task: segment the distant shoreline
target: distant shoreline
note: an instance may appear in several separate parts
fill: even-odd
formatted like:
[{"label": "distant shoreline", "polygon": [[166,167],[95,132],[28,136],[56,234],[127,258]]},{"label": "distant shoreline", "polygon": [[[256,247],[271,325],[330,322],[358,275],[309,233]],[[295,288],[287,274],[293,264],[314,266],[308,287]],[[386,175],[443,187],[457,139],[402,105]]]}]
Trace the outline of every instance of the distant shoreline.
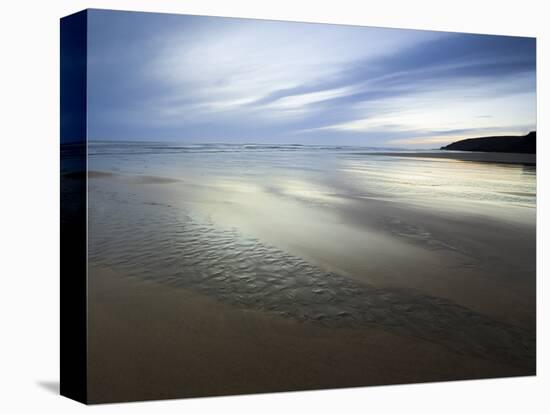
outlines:
[{"label": "distant shoreline", "polygon": [[436,150],[433,152],[372,152],[359,153],[365,155],[393,156],[400,157],[423,158],[453,159],[451,160],[483,162],[513,164],[519,164],[532,166],[536,166],[536,154],[512,153],[488,152],[453,152]]}]

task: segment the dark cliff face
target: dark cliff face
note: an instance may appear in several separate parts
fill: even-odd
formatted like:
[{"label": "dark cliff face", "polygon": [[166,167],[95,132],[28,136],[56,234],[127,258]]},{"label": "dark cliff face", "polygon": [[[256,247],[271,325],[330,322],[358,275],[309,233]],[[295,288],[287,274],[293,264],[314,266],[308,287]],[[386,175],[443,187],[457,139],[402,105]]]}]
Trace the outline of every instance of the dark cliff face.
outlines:
[{"label": "dark cliff face", "polygon": [[500,136],[476,138],[467,139],[455,142],[440,148],[443,150],[454,150],[471,151],[494,152],[519,153],[527,153],[536,154],[536,131],[533,131],[524,136]]}]

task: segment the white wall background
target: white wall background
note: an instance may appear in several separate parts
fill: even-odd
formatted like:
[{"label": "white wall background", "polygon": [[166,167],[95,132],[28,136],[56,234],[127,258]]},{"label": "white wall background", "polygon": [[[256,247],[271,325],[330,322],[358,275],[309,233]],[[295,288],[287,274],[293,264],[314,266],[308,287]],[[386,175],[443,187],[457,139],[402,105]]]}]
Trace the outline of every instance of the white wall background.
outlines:
[{"label": "white wall background", "polygon": [[180,412],[269,413],[302,412],[328,413],[339,412],[478,413],[530,413],[549,412],[548,329],[542,329],[548,322],[548,294],[548,258],[544,261],[542,247],[548,240],[548,198],[547,189],[549,145],[545,142],[548,125],[550,83],[548,79],[550,62],[548,13],[540,0],[505,1],[501,0],[422,0],[338,1],[277,0],[261,1],[231,0],[92,0],[88,1],[72,0],[36,1],[3,1],[0,16],[0,277],[0,412],[9,413],[57,412],[64,413],[85,410],[84,406],[59,396],[52,390],[59,381],[58,270],[58,208],[58,122],[59,18],[87,7],[216,15],[408,28],[534,36],[538,37],[538,96],[539,164],[538,168],[539,258],[538,274],[539,282],[539,375],[535,378],[489,380],[292,393],[110,405],[87,408],[97,412]]}]

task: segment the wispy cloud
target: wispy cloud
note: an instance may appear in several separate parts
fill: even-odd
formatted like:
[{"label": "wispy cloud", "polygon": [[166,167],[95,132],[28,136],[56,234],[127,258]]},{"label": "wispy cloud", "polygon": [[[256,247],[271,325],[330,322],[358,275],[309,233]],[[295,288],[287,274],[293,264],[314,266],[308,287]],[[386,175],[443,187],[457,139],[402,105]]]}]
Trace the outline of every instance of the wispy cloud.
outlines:
[{"label": "wispy cloud", "polygon": [[396,143],[429,145],[438,138],[432,130],[514,130],[535,124],[535,39],[372,28],[236,19],[96,11],[90,13],[89,68],[90,134],[98,138],[251,141],[279,141],[351,143],[369,145],[391,145]]}]

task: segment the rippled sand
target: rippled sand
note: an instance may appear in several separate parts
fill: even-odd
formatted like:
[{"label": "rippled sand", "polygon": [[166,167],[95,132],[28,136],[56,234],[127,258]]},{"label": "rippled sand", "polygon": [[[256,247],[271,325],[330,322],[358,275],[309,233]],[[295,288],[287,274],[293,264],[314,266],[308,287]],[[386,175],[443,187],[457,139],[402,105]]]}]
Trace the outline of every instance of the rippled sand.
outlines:
[{"label": "rippled sand", "polygon": [[[217,173],[215,165],[187,169],[185,173],[166,170],[157,162],[137,173],[106,168],[89,174],[90,288],[102,307],[91,313],[90,337],[96,349],[91,358],[91,383],[98,401],[239,393],[534,374],[535,370],[535,267],[534,208],[529,202],[529,181],[515,181],[521,171],[475,164],[458,186],[488,180],[499,170],[508,184],[495,184],[496,191],[489,202],[453,199],[455,190],[449,187],[426,198],[422,182],[440,180],[457,165],[423,164],[391,170],[394,185],[402,186],[401,195],[382,192],[384,169],[369,170],[369,164],[354,158],[337,162],[340,167],[331,174],[291,175],[288,165],[269,178],[234,174],[232,167]],[[205,378],[217,378],[217,365],[235,371],[235,360],[253,372],[228,386],[226,377],[192,386],[171,361],[203,367]],[[211,364],[212,353],[191,355],[192,341],[213,340],[219,353]],[[200,323],[219,325],[221,317],[211,309],[228,314],[228,327],[216,335]],[[226,355],[221,349],[236,343],[251,351],[248,356]],[[154,372],[158,386],[132,379],[139,372]],[[269,350],[265,358],[253,337],[263,335]],[[117,358],[118,374],[105,367],[105,359]],[[413,187],[400,185],[399,173],[408,174]],[[358,190],[365,176],[382,180]],[[142,349],[143,331],[155,336]],[[474,185],[463,194],[481,198]],[[299,346],[291,336],[314,344]],[[105,356],[107,344],[114,349],[114,356]],[[331,357],[328,352],[345,352],[347,356]],[[155,346],[170,349],[159,356]],[[124,339],[118,332],[119,326],[126,326]],[[272,361],[280,359],[283,368],[275,368]],[[112,393],[100,386],[108,383]],[[346,180],[352,170],[355,180]],[[185,309],[187,299],[194,305]],[[434,177],[433,168],[442,172]],[[230,329],[240,332],[235,338]]]},{"label": "rippled sand", "polygon": [[[106,212],[107,221],[114,216],[118,217],[116,224],[109,224],[110,231],[101,238],[92,238],[89,260],[96,265],[116,268],[128,276],[190,289],[231,305],[263,311],[304,322],[317,323],[330,328],[377,327],[443,344],[460,353],[479,356],[524,367],[534,367],[534,350],[532,334],[518,326],[501,322],[448,300],[425,294],[411,289],[383,288],[324,270],[299,257],[250,237],[244,237],[235,229],[221,229],[208,222],[201,222],[180,208],[176,211],[172,206],[156,202],[145,202],[137,206],[132,203],[124,204],[124,212]],[[407,237],[412,230],[419,238],[426,237],[424,233],[405,228]],[[92,216],[91,226],[103,226],[99,219]],[[129,236],[139,232],[130,238],[116,237],[117,234]]]}]

